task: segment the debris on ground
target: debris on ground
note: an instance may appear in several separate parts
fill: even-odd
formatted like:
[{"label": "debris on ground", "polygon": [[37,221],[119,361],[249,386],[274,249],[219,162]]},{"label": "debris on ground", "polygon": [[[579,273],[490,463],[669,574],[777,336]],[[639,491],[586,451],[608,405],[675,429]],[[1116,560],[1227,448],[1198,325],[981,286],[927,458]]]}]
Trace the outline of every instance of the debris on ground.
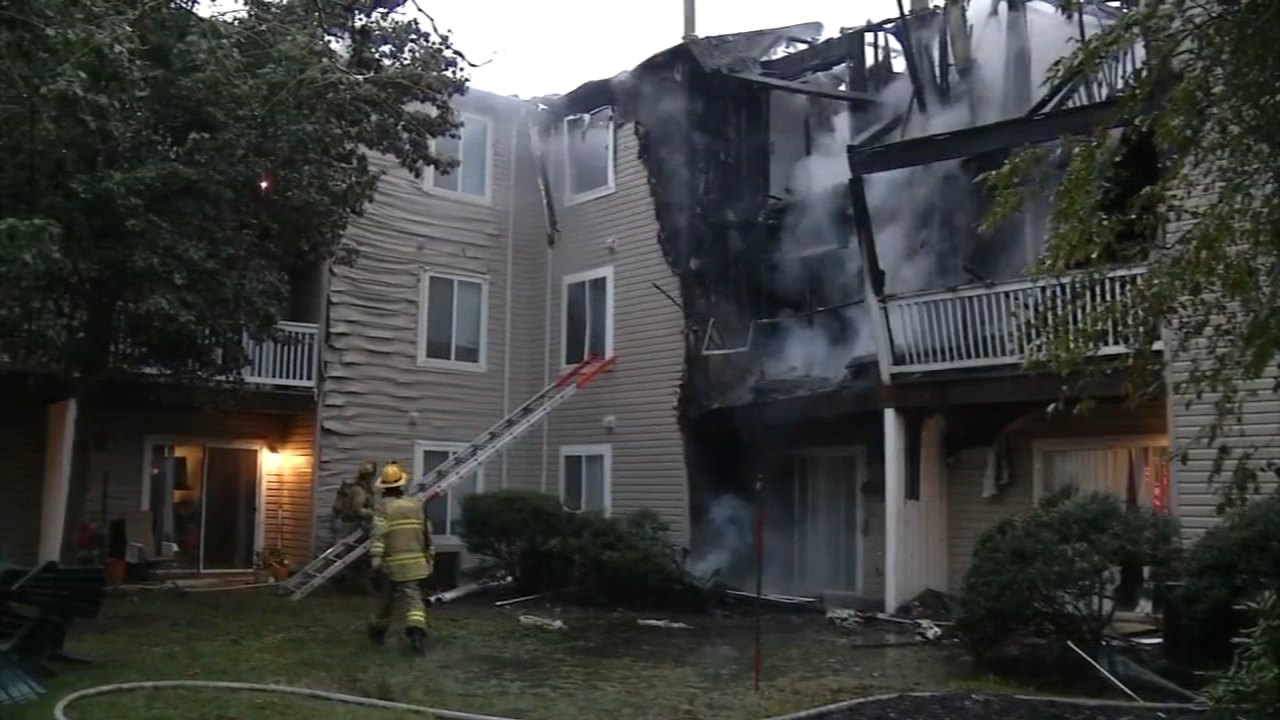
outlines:
[{"label": "debris on ground", "polygon": [[839,711],[813,716],[822,720],[935,720],[989,720],[996,717],[1002,720],[1187,720],[1204,717],[1203,712],[1198,710],[1073,703],[1059,700],[1026,698],[1009,695],[994,695],[954,692],[929,695],[905,695],[860,703]]},{"label": "debris on ground", "polygon": [[914,620],[929,620],[936,623],[952,621],[959,615],[960,609],[959,599],[955,596],[932,589],[925,589],[911,600],[901,605],[892,612],[893,616]]},{"label": "debris on ground", "polygon": [[862,626],[863,622],[862,613],[855,609],[835,608],[827,610],[826,618],[838,626],[848,630],[856,629]]},{"label": "debris on ground", "polygon": [[692,626],[685,623],[661,619],[637,619],[637,625],[675,629],[692,629]]},{"label": "debris on ground", "polygon": [[503,600],[497,601],[493,604],[497,607],[504,607],[535,599],[543,596],[543,592],[537,594],[527,595]]},{"label": "debris on ground", "polygon": [[771,594],[759,594],[735,590],[726,590],[725,595],[736,600],[759,602],[779,607],[788,607],[794,609],[816,609],[820,604],[819,598]]},{"label": "debris on ground", "polygon": [[451,590],[431,595],[426,604],[435,605],[452,601],[480,591],[505,586],[513,583],[513,579],[508,576],[462,585]]},{"label": "debris on ground", "polygon": [[531,627],[539,627],[552,630],[563,630],[567,629],[567,625],[562,621],[558,619],[549,619],[527,614],[523,614],[518,617],[518,621],[523,625]]}]

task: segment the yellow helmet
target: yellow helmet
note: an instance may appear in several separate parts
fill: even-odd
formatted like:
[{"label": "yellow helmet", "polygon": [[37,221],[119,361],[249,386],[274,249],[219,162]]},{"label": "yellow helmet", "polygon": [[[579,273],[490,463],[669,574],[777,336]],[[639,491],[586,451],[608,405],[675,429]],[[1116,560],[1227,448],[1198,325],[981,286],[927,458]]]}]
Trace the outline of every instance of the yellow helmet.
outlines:
[{"label": "yellow helmet", "polygon": [[394,460],[386,464],[382,469],[378,483],[378,487],[384,489],[403,487],[406,483],[406,475]]}]

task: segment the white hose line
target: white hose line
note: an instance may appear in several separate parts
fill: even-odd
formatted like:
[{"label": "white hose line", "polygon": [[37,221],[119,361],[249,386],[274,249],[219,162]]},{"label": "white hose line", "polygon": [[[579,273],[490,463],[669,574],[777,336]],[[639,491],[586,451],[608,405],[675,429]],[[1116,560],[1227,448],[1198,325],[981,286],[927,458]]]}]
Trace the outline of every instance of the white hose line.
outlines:
[{"label": "white hose line", "polygon": [[[1178,703],[1140,703],[1127,701],[1080,698],[1065,698],[1045,696],[1015,695],[998,694],[997,697],[1006,697],[1019,700],[1062,704],[1080,707],[1113,708],[1149,711],[1175,710],[1204,712],[1206,708],[1202,705]],[[930,697],[946,694],[942,692],[927,692],[916,692],[894,693],[862,697],[769,718],[765,720],[814,720],[861,705],[907,697]]]},{"label": "white hose line", "polygon": [[75,702],[90,697],[128,691],[140,690],[183,688],[236,690],[294,695],[316,699],[429,715],[448,720],[515,720],[510,718],[431,708],[346,694],[278,685],[237,682],[179,680],[175,681],[142,681],[105,685],[78,691],[66,696],[60,700],[54,709],[55,720],[69,720],[65,709]]}]

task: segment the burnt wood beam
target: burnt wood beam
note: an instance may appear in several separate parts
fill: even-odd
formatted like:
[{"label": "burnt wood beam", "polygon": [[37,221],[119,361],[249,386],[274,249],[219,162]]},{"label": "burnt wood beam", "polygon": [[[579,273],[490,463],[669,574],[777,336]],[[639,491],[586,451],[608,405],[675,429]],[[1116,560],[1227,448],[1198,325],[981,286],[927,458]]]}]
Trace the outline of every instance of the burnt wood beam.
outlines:
[{"label": "burnt wood beam", "polygon": [[810,47],[773,60],[762,62],[761,67],[769,74],[780,78],[793,79],[810,72],[829,69],[846,61],[854,51],[853,44],[863,41],[866,32],[874,32],[898,21],[896,17],[879,22],[867,25],[821,42]]},{"label": "burnt wood beam", "polygon": [[848,155],[851,175],[857,176],[922,165],[1000,150],[1049,142],[1070,135],[1086,134],[1102,126],[1113,127],[1127,126],[1133,120],[1118,113],[1118,104],[1112,100],[1031,118],[1021,117],[957,131],[932,135],[871,147],[849,146]]},{"label": "burnt wood beam", "polygon": [[898,31],[897,36],[902,47],[909,78],[912,84],[914,98],[921,113],[927,113],[926,89],[923,83],[923,76],[918,62],[919,58],[914,52],[909,21],[902,0],[896,0],[900,15],[900,23],[897,27]]},{"label": "burnt wood beam", "polygon": [[799,94],[830,99],[858,105],[867,106],[874,104],[878,101],[874,95],[864,92],[849,92],[826,88],[799,82],[767,77],[751,73],[727,72],[729,76],[775,89],[792,92]]},{"label": "burnt wood beam", "polygon": [[876,300],[884,298],[885,274],[878,260],[878,255],[874,240],[874,234],[866,195],[864,178],[860,175],[854,175],[850,180],[850,195],[854,226],[858,240],[863,262],[866,269],[871,288]]}]

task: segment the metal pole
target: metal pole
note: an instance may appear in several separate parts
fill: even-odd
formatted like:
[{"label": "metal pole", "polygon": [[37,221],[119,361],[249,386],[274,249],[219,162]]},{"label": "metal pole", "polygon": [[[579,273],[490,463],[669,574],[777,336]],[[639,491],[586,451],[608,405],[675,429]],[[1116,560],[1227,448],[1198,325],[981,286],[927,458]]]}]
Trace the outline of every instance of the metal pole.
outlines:
[{"label": "metal pole", "polygon": [[686,42],[696,38],[696,0],[684,0],[684,18],[683,35],[682,39]]},{"label": "metal pole", "polygon": [[1067,641],[1067,645],[1074,651],[1082,657],[1109,681],[1115,686],[1139,703],[1145,703],[1145,701],[1128,688],[1086,653],[1082,650],[1072,641]]},{"label": "metal pole", "polygon": [[757,507],[756,528],[756,568],[757,572],[756,583],[756,606],[754,652],[754,689],[758,692],[761,686],[763,660],[762,649],[762,629],[764,541],[763,474],[757,476],[755,487]]}]

